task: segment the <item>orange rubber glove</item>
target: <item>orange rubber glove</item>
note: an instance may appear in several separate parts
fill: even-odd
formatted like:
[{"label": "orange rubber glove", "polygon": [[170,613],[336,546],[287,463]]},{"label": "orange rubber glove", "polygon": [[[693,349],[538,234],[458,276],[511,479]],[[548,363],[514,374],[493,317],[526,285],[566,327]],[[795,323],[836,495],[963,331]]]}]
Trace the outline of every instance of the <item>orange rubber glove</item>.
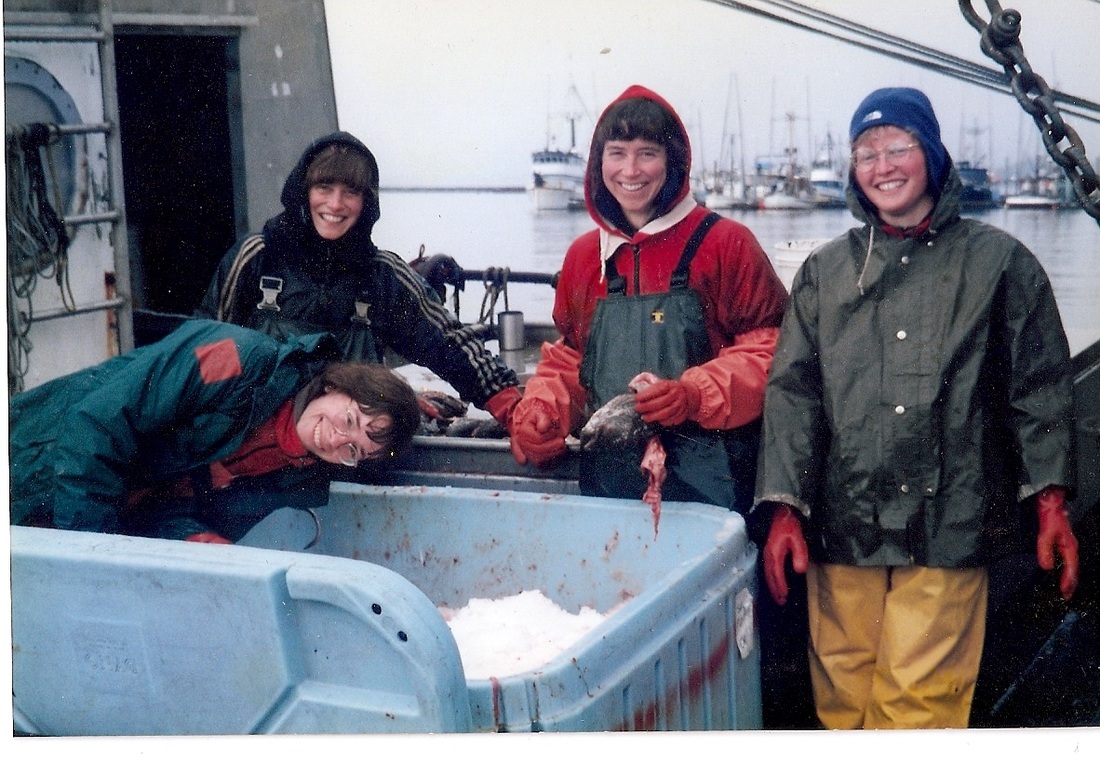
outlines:
[{"label": "orange rubber glove", "polygon": [[700,390],[692,383],[680,380],[660,380],[637,392],[635,399],[635,409],[645,422],[669,427],[681,424],[693,418],[699,411],[701,396]]},{"label": "orange rubber glove", "polygon": [[566,450],[564,433],[552,407],[543,400],[524,398],[513,409],[510,428],[511,448],[514,457],[519,464],[524,465],[529,462],[538,467],[545,467],[564,454]]},{"label": "orange rubber glove", "polygon": [[773,598],[780,605],[785,605],[789,591],[786,575],[786,559],[790,555],[794,571],[801,574],[805,573],[808,567],[808,550],[800,520],[792,507],[781,503],[773,514],[769,532],[764,551],[764,566],[766,583]]},{"label": "orange rubber glove", "polygon": [[231,541],[213,532],[200,532],[186,537],[185,541],[201,543],[222,544],[233,544]]},{"label": "orange rubber glove", "polygon": [[1069,524],[1068,515],[1065,505],[1065,489],[1058,486],[1050,486],[1038,493],[1036,500],[1039,523],[1037,548],[1038,564],[1045,571],[1053,571],[1055,564],[1055,550],[1060,555],[1063,567],[1060,582],[1060,589],[1063,599],[1070,600],[1077,586],[1079,575],[1078,542]]},{"label": "orange rubber glove", "polygon": [[521,393],[517,387],[509,387],[500,391],[488,399],[483,407],[491,416],[507,430],[510,430],[511,416],[516,406],[521,400]]}]

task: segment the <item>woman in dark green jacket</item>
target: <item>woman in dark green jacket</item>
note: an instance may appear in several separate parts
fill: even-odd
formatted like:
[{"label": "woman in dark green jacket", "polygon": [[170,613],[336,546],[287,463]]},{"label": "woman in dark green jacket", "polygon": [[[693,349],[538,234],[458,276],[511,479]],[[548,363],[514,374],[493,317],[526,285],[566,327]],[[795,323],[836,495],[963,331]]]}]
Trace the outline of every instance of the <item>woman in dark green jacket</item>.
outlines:
[{"label": "woman in dark green jacket", "polygon": [[[1065,501],[1073,497],[1075,450],[1069,353],[1051,286],[1037,259],[1017,240],[990,225],[960,215],[961,181],[940,138],[939,125],[925,94],[906,87],[874,91],[857,109],[851,123],[852,163],[848,207],[863,224],[812,252],[796,276],[765,393],[763,447],[756,489],[756,506],[773,511],[763,556],[766,582],[778,604],[786,603],[786,562],[807,575],[811,673],[818,717],[829,728],[966,727],[982,649],[988,589],[987,566],[1002,553],[1018,550],[1025,536],[1043,569],[1051,570],[1060,555],[1062,595],[1072,597],[1078,577],[1077,541],[1068,523]],[[1022,531],[1025,512],[1038,517],[1039,533]]]},{"label": "woman in dark green jacket", "polygon": [[158,342],[23,392],[10,399],[11,523],[214,542],[236,540],[275,507],[307,498],[319,503],[336,466],[391,456],[409,441],[420,420],[413,390],[398,375],[379,365],[334,362],[340,353],[328,333],[303,336],[280,342],[251,330],[216,321],[192,320]]}]

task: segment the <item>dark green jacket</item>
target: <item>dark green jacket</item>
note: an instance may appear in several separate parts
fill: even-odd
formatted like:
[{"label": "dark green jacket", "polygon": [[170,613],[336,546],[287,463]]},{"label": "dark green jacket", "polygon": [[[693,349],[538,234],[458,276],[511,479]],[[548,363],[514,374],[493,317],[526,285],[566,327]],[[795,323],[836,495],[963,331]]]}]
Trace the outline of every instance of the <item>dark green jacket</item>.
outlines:
[{"label": "dark green jacket", "polygon": [[200,499],[163,506],[163,514],[132,516],[123,511],[127,496],[132,490],[209,472],[206,466],[234,452],[254,429],[268,420],[338,353],[330,335],[312,335],[282,343],[251,330],[216,321],[192,320],[158,342],[15,395],[9,400],[12,524],[52,524],[58,528],[90,531],[137,533],[176,539],[211,529],[235,540],[263,514],[253,516],[239,527],[226,524],[227,517]]},{"label": "dark green jacket", "polygon": [[1023,501],[1052,484],[1075,487],[1071,381],[1068,346],[1048,278],[1030,250],[1003,231],[959,214],[960,179],[953,168],[926,234],[917,240],[887,236],[850,189],[849,207],[864,224],[814,251],[796,276],[766,392],[763,451],[757,480],[756,503],[787,502],[807,516],[807,536],[814,560],[840,564],[970,567],[986,564],[999,553],[1019,550],[1023,519],[1035,509]]}]

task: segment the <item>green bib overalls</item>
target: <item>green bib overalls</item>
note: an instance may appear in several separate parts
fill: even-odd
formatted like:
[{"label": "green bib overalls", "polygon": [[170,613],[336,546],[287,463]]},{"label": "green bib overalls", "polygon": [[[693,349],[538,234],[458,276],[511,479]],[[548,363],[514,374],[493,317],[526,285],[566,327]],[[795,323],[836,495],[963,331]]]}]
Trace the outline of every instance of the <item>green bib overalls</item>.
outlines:
[{"label": "green bib overalls", "polygon": [[[625,280],[614,271],[613,256],[605,263],[609,295],[598,302],[579,373],[593,411],[626,390],[630,379],[647,370],[662,378],[676,379],[687,369],[714,358],[697,293],[687,286],[689,265],[709,228],[720,217],[713,213],[704,218],[687,243],[671,279],[669,292],[630,296],[625,295]],[[759,431],[759,421],[731,431],[710,431],[690,421],[659,433],[667,454],[666,463],[668,475],[662,489],[663,500],[704,502],[745,513],[751,506]],[[640,467],[645,441],[632,450],[585,451],[580,457],[579,482],[582,495],[640,499],[648,482]]]}]

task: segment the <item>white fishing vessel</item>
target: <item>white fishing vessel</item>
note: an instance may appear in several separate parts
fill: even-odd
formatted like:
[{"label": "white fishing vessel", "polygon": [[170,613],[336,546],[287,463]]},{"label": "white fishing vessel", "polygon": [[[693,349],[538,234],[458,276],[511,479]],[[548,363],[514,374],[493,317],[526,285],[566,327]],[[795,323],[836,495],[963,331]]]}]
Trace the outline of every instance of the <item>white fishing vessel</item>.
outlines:
[{"label": "white fishing vessel", "polygon": [[1041,157],[1036,157],[1033,172],[1025,176],[1015,177],[1010,181],[1012,190],[1004,195],[1002,202],[1005,209],[1042,209],[1053,210],[1073,205],[1073,191],[1068,181],[1052,163],[1045,167]]},{"label": "white fishing vessel", "polygon": [[807,210],[815,207],[815,194],[810,182],[805,166],[799,163],[799,155],[794,136],[794,123],[797,117],[789,112],[785,117],[789,131],[789,142],[782,157],[775,157],[757,161],[757,170],[762,179],[757,184],[764,192],[758,192],[757,208],[764,210]]},{"label": "white fishing vessel", "polygon": [[584,178],[586,167],[586,158],[578,148],[577,128],[579,120],[587,111],[575,86],[571,86],[568,91],[569,107],[564,119],[568,122],[568,148],[559,147],[552,131],[548,126],[545,148],[532,152],[531,176],[527,189],[534,211],[579,210],[584,209]]},{"label": "white fishing vessel", "polygon": [[842,208],[846,206],[846,164],[839,156],[831,133],[827,133],[825,140],[811,164],[809,178],[813,194],[814,205],[820,208]]},{"label": "white fishing vessel", "polygon": [[1003,200],[1003,206],[1008,209],[1046,209],[1053,210],[1061,208],[1063,202],[1057,196],[1035,193],[1023,193],[1006,196]]},{"label": "white fishing vessel", "polygon": [[532,152],[532,178],[528,187],[533,209],[537,211],[582,209],[584,205],[584,178],[586,159],[572,146],[569,150],[549,148]]}]

